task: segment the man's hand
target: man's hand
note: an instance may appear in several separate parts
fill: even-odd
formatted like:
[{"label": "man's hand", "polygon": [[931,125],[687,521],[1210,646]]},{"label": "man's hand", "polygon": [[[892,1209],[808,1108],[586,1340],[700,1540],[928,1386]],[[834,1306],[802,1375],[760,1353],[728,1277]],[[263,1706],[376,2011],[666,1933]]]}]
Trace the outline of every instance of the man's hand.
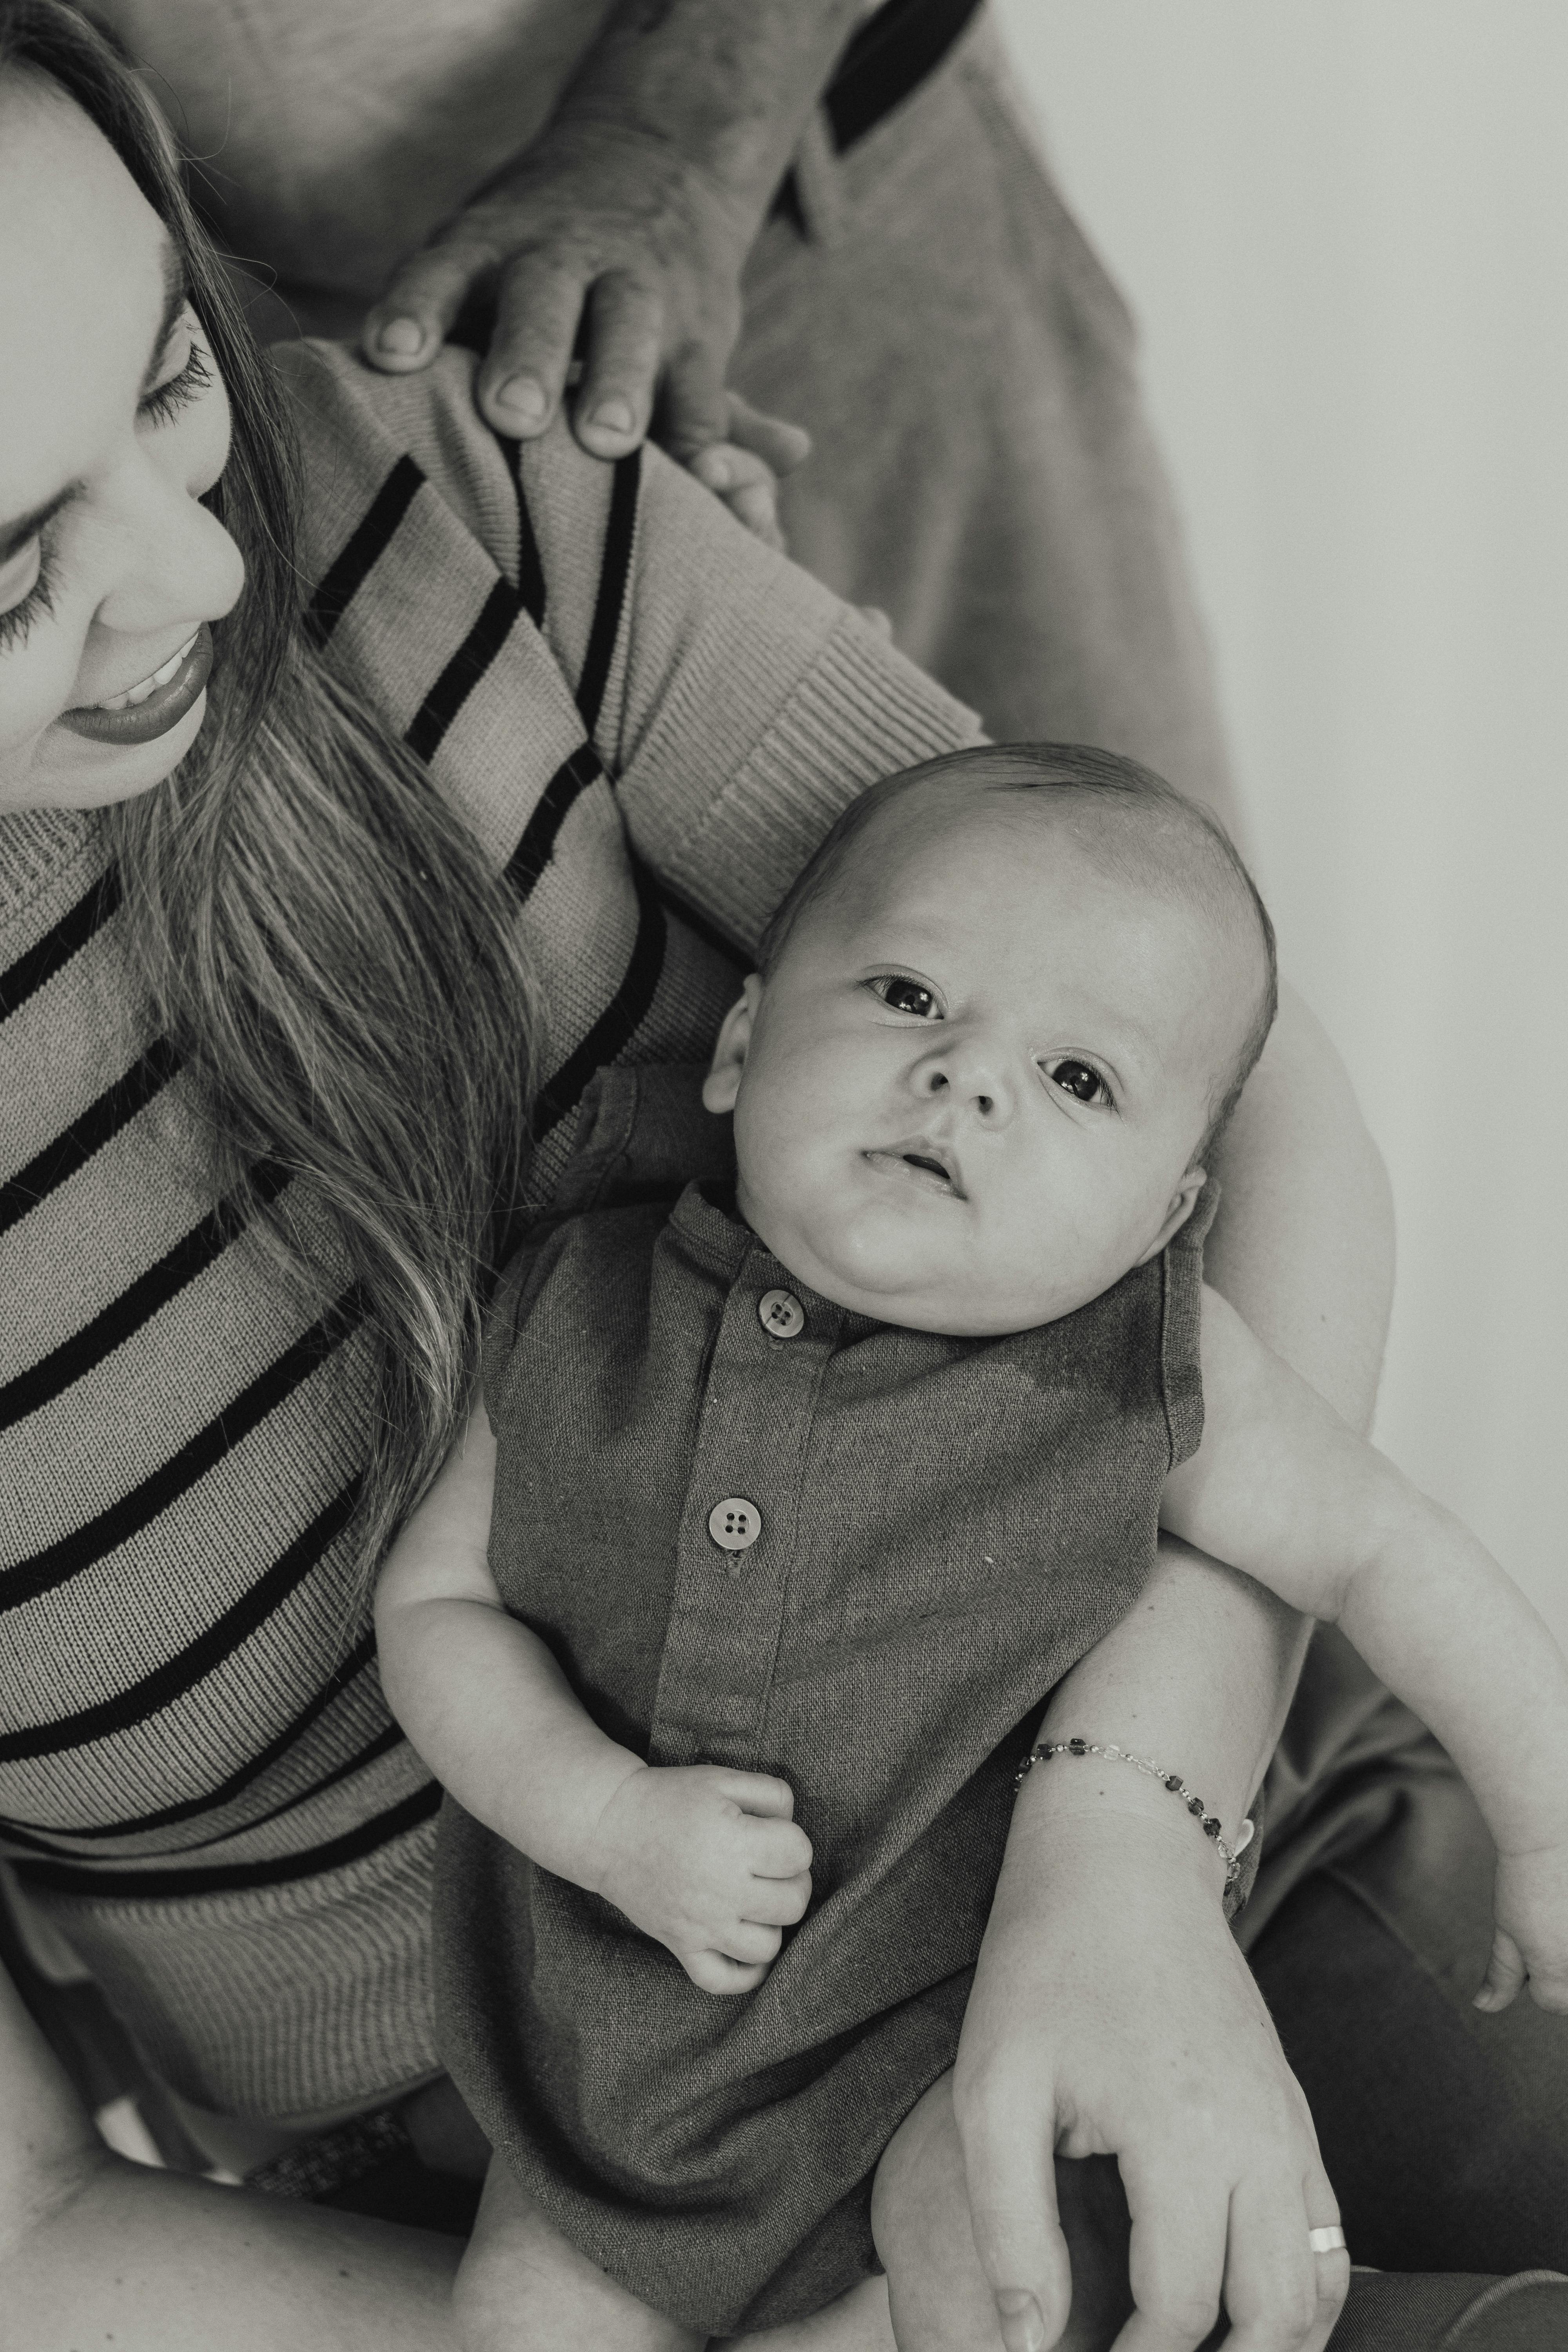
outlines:
[{"label": "man's hand", "polygon": [[708,1992],[737,1995],[760,1985],[782,1944],[782,1928],[803,1918],[811,1896],[811,1843],[793,1820],[794,1798],[788,1784],[772,1777],[707,1765],[683,1768],[644,1767],[626,1775],[605,1803],[580,1882],[591,1887],[674,1954],[694,1983]]},{"label": "man's hand", "polygon": [[364,324],[363,351],[376,367],[404,373],[427,365],[467,301],[493,302],[496,324],[477,387],[480,409],[496,431],[523,438],[543,433],[560,406],[575,354],[583,365],[572,425],[583,446],[605,460],[626,455],[650,431],[763,537],[776,537],[774,481],[804,460],[810,440],[796,426],[754,413],[725,394],[725,374],[741,323],[740,274],[795,143],[859,10],[851,0],[619,0],[545,131],[400,269]]},{"label": "man's hand", "polygon": [[1131,2220],[1128,2275],[1134,2309],[1116,2339],[1117,2352],[1192,2352],[1215,2326],[1222,2303],[1230,2321],[1229,2352],[1321,2352],[1349,2286],[1348,2255],[1312,2255],[1307,2232],[1339,2221],[1304,2098],[1287,2064],[1261,1998],[1223,1919],[1213,1853],[1185,1834],[1191,1824],[1104,1813],[1050,1822],[1038,1838],[1013,1843],[981,1958],[954,2072],[954,2110],[964,2158],[973,2237],[1008,2352],[1044,2352],[1066,2327],[1073,2289],[1057,2203],[1053,2158],[1115,2157]]}]

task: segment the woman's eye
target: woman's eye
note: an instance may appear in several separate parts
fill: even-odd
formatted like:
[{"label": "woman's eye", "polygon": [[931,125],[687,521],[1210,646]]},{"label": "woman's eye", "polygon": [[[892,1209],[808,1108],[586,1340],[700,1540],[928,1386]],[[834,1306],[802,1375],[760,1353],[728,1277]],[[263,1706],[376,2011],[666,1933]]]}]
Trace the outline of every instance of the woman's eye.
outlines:
[{"label": "woman's eye", "polygon": [[178,412],[195,399],[212,383],[213,376],[205,353],[188,322],[182,322],[175,330],[176,337],[183,331],[188,347],[183,364],[164,382],[144,396],[139,405],[139,415],[159,425],[168,423]]},{"label": "woman's eye", "polygon": [[1081,1103],[1110,1102],[1110,1091],[1100,1073],[1083,1061],[1067,1057],[1053,1065],[1047,1072],[1051,1081]]},{"label": "woman's eye", "polygon": [[894,975],[881,975],[870,982],[874,992],[892,1010],[925,1020],[940,1018],[940,1007],[934,992],[921,983]]},{"label": "woman's eye", "polygon": [[42,567],[42,539],[35,538],[25,547],[18,550],[0,566],[0,612],[8,612],[26,602],[37,582]]},{"label": "woman's eye", "polygon": [[35,618],[52,610],[51,582],[47,551],[41,537],[0,570],[0,654],[24,644]]}]

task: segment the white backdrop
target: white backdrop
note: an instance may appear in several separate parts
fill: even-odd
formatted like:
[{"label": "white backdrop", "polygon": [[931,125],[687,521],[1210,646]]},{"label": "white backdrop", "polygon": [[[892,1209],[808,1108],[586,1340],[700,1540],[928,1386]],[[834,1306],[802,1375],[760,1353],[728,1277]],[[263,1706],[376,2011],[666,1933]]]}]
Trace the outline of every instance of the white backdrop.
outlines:
[{"label": "white backdrop", "polygon": [[1339,1042],[1392,1173],[1400,1225],[1400,1278],[1377,1436],[1409,1473],[1471,1521],[1568,1641],[1568,8],[1554,0],[997,0],[1067,195],[1141,316],[1148,398],[1175,479],[1283,961]]}]

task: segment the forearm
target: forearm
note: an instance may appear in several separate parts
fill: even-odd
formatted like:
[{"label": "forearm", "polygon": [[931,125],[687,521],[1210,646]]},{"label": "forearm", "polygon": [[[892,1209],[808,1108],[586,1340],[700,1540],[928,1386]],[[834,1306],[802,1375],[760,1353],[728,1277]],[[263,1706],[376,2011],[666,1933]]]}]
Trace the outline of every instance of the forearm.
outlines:
[{"label": "forearm", "polygon": [[34,2352],[77,2352],[86,2344],[113,2343],[119,2352],[457,2352],[449,2317],[451,2284],[462,2246],[454,2241],[284,2199],[269,2199],[105,2157],[90,2165],[0,2266],[5,2338]]},{"label": "forearm", "polygon": [[600,1731],[579,1702],[544,1643],[500,1609],[464,1599],[434,1599],[382,1611],[378,1625],[384,1682],[390,1705],[422,1758],[468,1813],[545,1868],[581,1885],[594,1884],[594,1837],[605,1808],[624,1780],[646,1768],[644,1761]]},{"label": "forearm", "polygon": [[459,2247],[448,2240],[131,2164],[108,2153],[4,1972],[0,1974],[0,2339],[35,2352],[77,2352],[89,2344],[114,2343],[118,2352],[457,2352],[447,2313]]},{"label": "forearm", "polygon": [[[1058,1686],[1043,1717],[1039,1736],[1045,1741],[1076,1738],[1120,1747],[1179,1774],[1221,1820],[1226,1843],[1233,1843],[1279,1735],[1306,1644],[1306,1622],[1253,1581],[1172,1538],[1162,1537],[1157,1563],[1138,1607],[1106,1636]],[[1089,1814],[1136,1814],[1192,1843],[1195,1861],[1208,1863],[1201,1832],[1171,1793],[1123,1763],[1058,1759],[1031,1773],[1016,1809],[1014,1843],[1030,1848],[1057,1824]],[[1224,1876],[1216,1859],[1212,1864],[1216,1892]]]},{"label": "forearm", "polygon": [[1415,1490],[1379,1457],[1392,1524],[1344,1585],[1339,1623],[1368,1664],[1439,1738],[1463,1772],[1500,1851],[1520,1855],[1562,1842],[1568,1830],[1568,1663],[1529,1601],[1468,1528],[1451,1514]]},{"label": "forearm", "polygon": [[1370,1424],[1386,1333],[1394,1272],[1393,1216],[1386,1176],[1338,1055],[1313,1014],[1287,986],[1276,1028],[1215,1156],[1213,1171],[1223,1186],[1220,1210],[1205,1248],[1205,1275],[1262,1340],[1323,1395],[1349,1424],[1364,1433]]},{"label": "forearm", "polygon": [[[1206,1250],[1206,1274],[1260,1337],[1359,1427],[1371,1420],[1392,1288],[1392,1224],[1386,1180],[1337,1056],[1312,1014],[1287,990],[1277,1030],[1245,1093],[1217,1160],[1223,1203]],[[1278,1738],[1305,1648],[1305,1622],[1254,1581],[1167,1538],[1143,1601],[1059,1686],[1045,1717],[1046,1737],[1079,1735],[1131,1748],[1180,1772],[1234,1834]],[[1127,1768],[1083,1766],[1041,1775],[1023,1817],[1042,1822],[1061,1808],[1096,1805],[1179,1817],[1173,1798]]]},{"label": "forearm", "polygon": [[863,13],[857,0],[620,0],[587,59],[563,95],[550,129],[593,121],[659,144],[704,174],[756,230],[837,55]]}]

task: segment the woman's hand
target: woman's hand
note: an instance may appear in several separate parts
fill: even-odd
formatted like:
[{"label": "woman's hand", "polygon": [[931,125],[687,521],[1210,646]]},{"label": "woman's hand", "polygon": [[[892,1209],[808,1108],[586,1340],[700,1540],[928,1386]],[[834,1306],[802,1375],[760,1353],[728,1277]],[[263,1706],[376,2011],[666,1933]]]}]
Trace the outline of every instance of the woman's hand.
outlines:
[{"label": "woman's hand", "polygon": [[976,2250],[993,2292],[1006,2352],[1038,2352],[1058,2341],[1073,2295],[1065,2241],[1058,2221],[1052,2156],[1116,2158],[1132,2221],[1128,2275],[1134,2309],[1116,2340],[1118,2352],[1191,2352],[1213,2328],[1222,2304],[1230,2319],[1229,2352],[1317,2352],[1327,2341],[1349,2283],[1349,2256],[1311,2254],[1307,2231],[1339,2221],[1305,2100],[1288,2066],[1259,1993],[1223,1918],[1216,1857],[1184,1816],[1166,1822],[1134,1809],[1039,1819],[1011,1841],[958,2052],[953,2093]]},{"label": "woman's hand", "polygon": [[641,1768],[626,1775],[605,1805],[579,1881],[615,1905],[641,1930],[668,1948],[701,1990],[728,1995],[748,1992],[761,1983],[782,1944],[782,1930],[803,1918],[810,1899],[811,1842],[793,1820],[794,1792],[778,1778],[711,1765]]}]

